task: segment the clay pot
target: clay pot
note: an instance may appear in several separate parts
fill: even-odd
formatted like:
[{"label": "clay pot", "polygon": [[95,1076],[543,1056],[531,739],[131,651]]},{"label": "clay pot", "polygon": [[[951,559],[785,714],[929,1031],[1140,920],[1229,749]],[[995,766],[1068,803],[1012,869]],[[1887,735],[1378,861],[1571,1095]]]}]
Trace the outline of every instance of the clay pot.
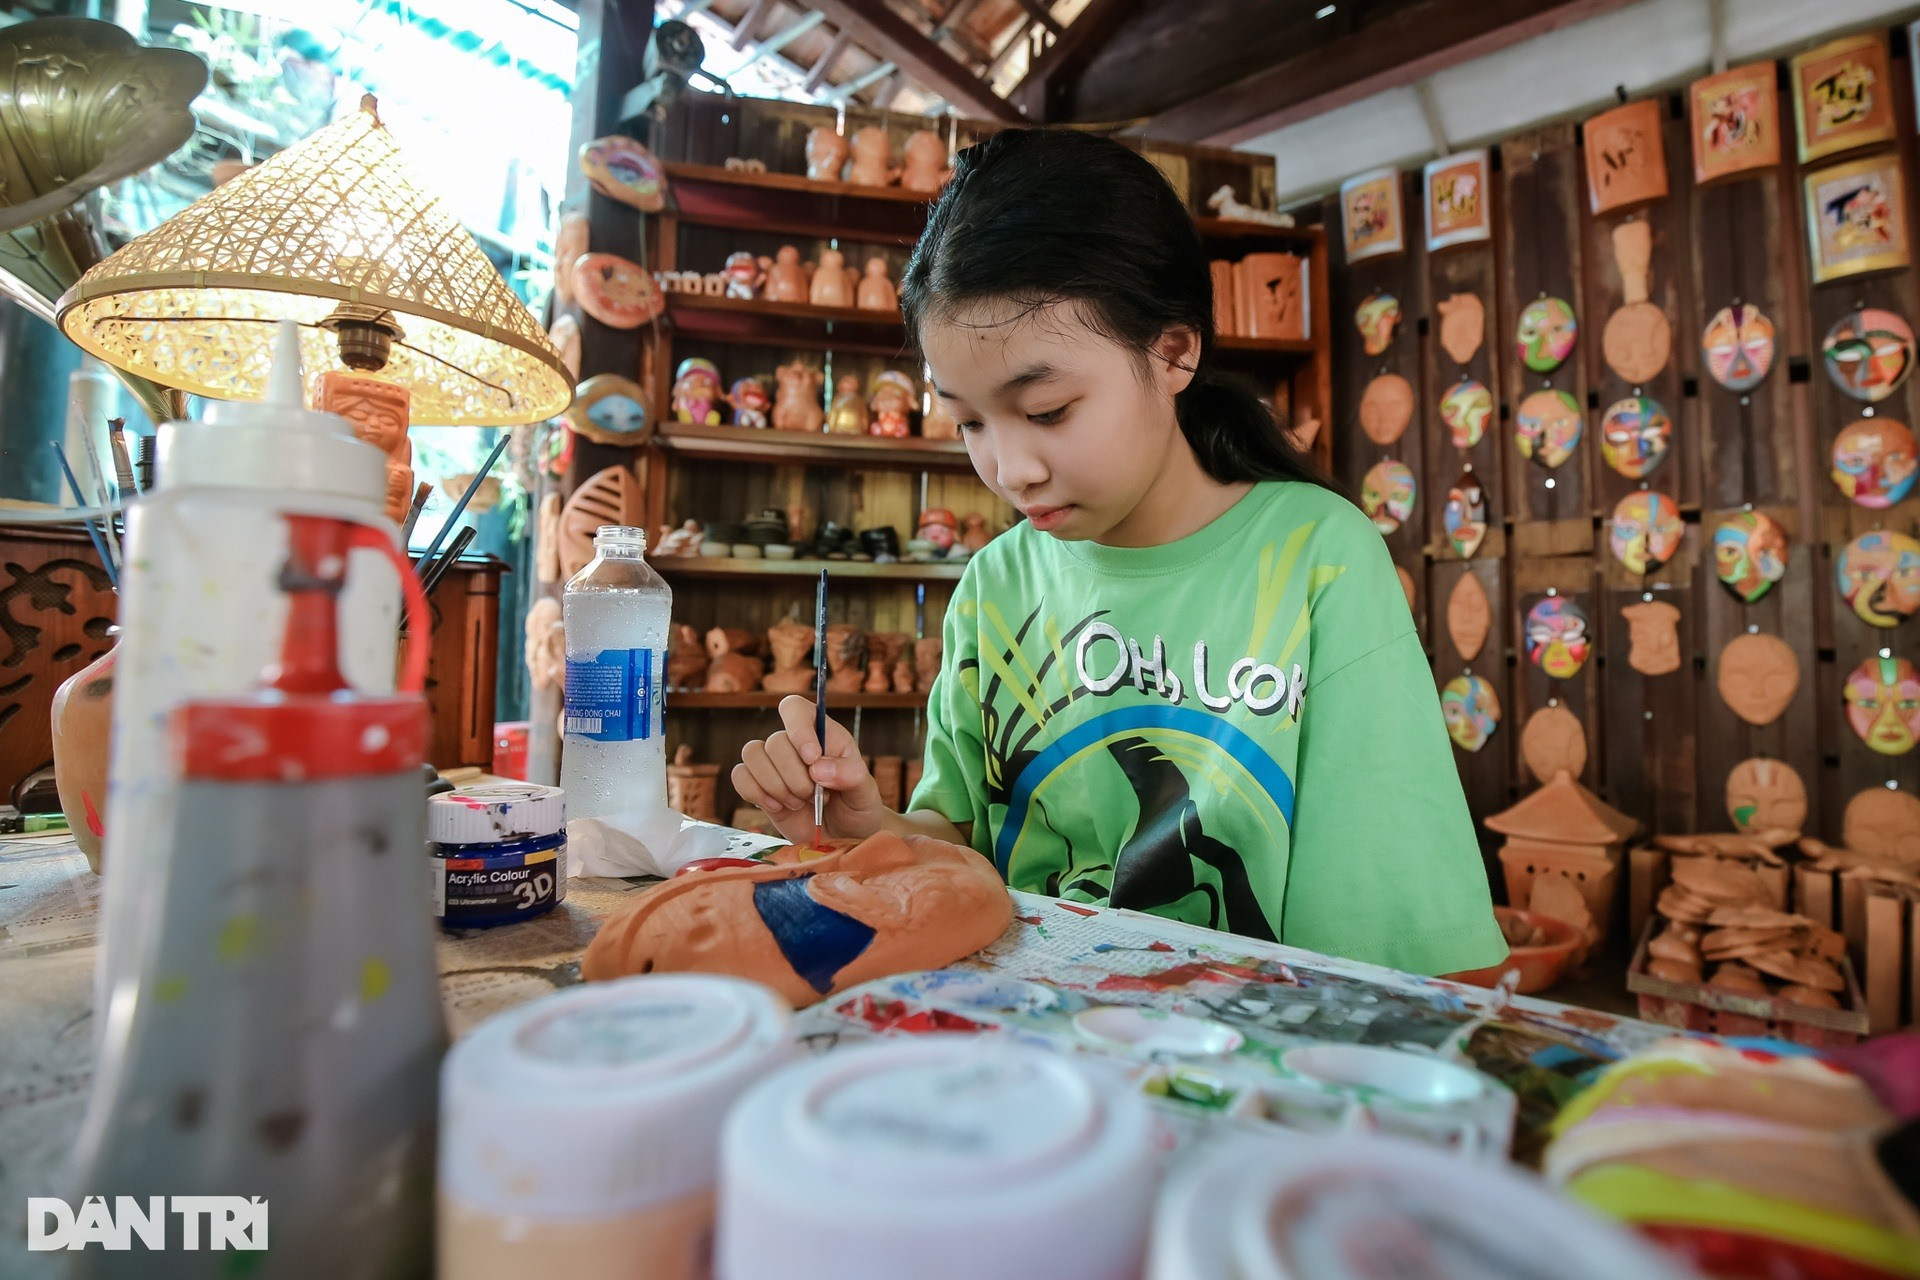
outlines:
[{"label": "clay pot", "polygon": [[692,764],[692,748],[685,743],[677,748],[673,761],[667,768],[667,803],[669,808],[696,820],[718,823],[716,803],[718,764]]},{"label": "clay pot", "polygon": [[115,653],[109,650],[63,682],[55,692],[51,706],[52,750],[58,796],[72,834],[95,874],[101,873]]},{"label": "clay pot", "polygon": [[1513,945],[1506,960],[1481,969],[1448,975],[1450,980],[1488,988],[1496,987],[1507,970],[1519,970],[1518,994],[1530,994],[1550,988],[1564,975],[1583,939],[1572,925],[1553,917],[1497,906],[1493,910],[1504,929],[1512,921],[1523,921],[1543,938],[1537,945]]}]

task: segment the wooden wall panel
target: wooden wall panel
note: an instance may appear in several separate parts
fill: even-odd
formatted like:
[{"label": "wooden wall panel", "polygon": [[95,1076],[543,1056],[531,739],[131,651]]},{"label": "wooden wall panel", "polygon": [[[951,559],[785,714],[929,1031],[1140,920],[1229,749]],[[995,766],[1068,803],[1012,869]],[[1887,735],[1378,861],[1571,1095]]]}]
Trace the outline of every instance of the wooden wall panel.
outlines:
[{"label": "wooden wall panel", "polygon": [[[1459,556],[1447,538],[1443,515],[1448,492],[1469,464],[1484,489],[1488,508],[1488,535],[1475,557],[1497,559],[1507,552],[1507,467],[1524,463],[1512,451],[1510,422],[1501,410],[1502,366],[1511,360],[1499,321],[1499,281],[1492,241],[1451,247],[1429,254],[1423,318],[1421,397],[1416,420],[1422,429],[1427,462],[1423,485],[1431,500],[1426,503],[1425,522],[1428,553],[1434,560],[1457,560]],[[1464,379],[1472,379],[1489,388],[1495,403],[1480,442],[1470,450],[1458,450],[1440,413],[1441,400]],[[1486,316],[1485,335],[1480,347],[1463,366],[1440,346],[1441,305],[1459,294],[1479,298]]]},{"label": "wooden wall panel", "polygon": [[[1696,806],[1695,734],[1698,672],[1699,572],[1710,555],[1697,525],[1688,524],[1680,550],[1669,563],[1642,578],[1632,574],[1610,554],[1600,557],[1605,642],[1602,677],[1606,796],[1610,803],[1659,832],[1693,832]],[[1680,666],[1667,674],[1647,675],[1632,666],[1633,630],[1623,610],[1656,601],[1679,609],[1675,632]]]},{"label": "wooden wall panel", "polygon": [[[1493,685],[1503,715],[1499,729],[1476,754],[1455,747],[1453,752],[1470,808],[1477,817],[1501,811],[1511,802],[1513,772],[1521,721],[1514,701],[1504,561],[1482,557],[1470,561],[1452,560],[1434,562],[1429,571],[1431,610],[1431,649],[1436,683],[1440,687],[1463,673],[1481,676]],[[1491,627],[1482,650],[1469,661],[1455,645],[1446,622],[1451,595],[1463,578],[1477,577],[1492,609]],[[1499,837],[1480,827],[1483,852],[1491,872]]]}]

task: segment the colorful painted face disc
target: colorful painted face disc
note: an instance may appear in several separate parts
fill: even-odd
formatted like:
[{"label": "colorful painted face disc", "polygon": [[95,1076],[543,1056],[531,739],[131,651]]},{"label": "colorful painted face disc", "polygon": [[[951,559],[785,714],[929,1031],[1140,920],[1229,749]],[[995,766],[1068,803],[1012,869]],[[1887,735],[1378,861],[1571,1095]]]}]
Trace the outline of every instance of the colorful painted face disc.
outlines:
[{"label": "colorful painted face disc", "polygon": [[1563,363],[1575,345],[1578,327],[1570,304],[1559,298],[1545,297],[1528,304],[1521,313],[1516,332],[1516,352],[1528,369],[1542,373],[1551,372]]},{"label": "colorful painted face disc", "polygon": [[580,148],[579,159],[582,172],[593,189],[610,198],[649,213],[661,212],[665,206],[666,178],[663,166],[644,145],[629,137],[610,135],[585,144]]},{"label": "colorful painted face disc", "polygon": [[1568,598],[1556,596],[1540,600],[1529,610],[1525,622],[1525,650],[1530,661],[1552,678],[1569,679],[1578,674],[1589,656],[1591,642],[1590,623],[1583,609]]},{"label": "colorful painted face disc", "polygon": [[1485,679],[1476,675],[1461,675],[1450,680],[1441,690],[1441,704],[1449,736],[1456,745],[1470,753],[1477,753],[1495,732],[1501,720],[1501,708],[1494,687]]},{"label": "colorful painted face disc", "polygon": [[1362,497],[1363,508],[1383,534],[1390,534],[1398,530],[1411,514],[1416,499],[1417,483],[1413,473],[1404,463],[1390,459],[1377,463],[1363,478]]},{"label": "colorful painted face disc", "polygon": [[1854,732],[1869,748],[1882,755],[1893,756],[1908,754],[1920,740],[1920,675],[1906,658],[1867,658],[1848,676],[1843,691],[1847,719]]},{"label": "colorful painted face disc", "polygon": [[1362,336],[1367,355],[1381,355],[1390,346],[1401,317],[1401,307],[1396,297],[1389,294],[1372,294],[1361,303],[1355,313],[1355,324]]},{"label": "colorful painted face disc", "polygon": [[1765,379],[1775,358],[1775,331],[1772,322],[1754,306],[1739,304],[1721,308],[1707,324],[1702,337],[1703,354],[1710,376],[1722,387],[1735,392],[1749,391]]},{"label": "colorful painted face disc", "polygon": [[607,253],[590,253],[580,257],[573,270],[573,286],[580,305],[589,315],[612,328],[633,329],[659,315],[664,309],[665,301],[646,269],[620,256]]},{"label": "colorful painted face disc", "polygon": [[1871,509],[1884,509],[1904,499],[1913,488],[1920,461],[1920,449],[1911,431],[1903,423],[1884,417],[1857,420],[1839,433],[1833,446],[1831,476],[1837,486],[1856,504]]},{"label": "colorful painted face disc", "polygon": [[1492,394],[1485,385],[1471,378],[1463,378],[1445,393],[1440,404],[1440,415],[1449,429],[1454,447],[1464,450],[1474,448],[1482,438],[1493,408]]},{"label": "colorful painted face disc", "polygon": [[1609,546],[1614,556],[1633,574],[1644,575],[1666,563],[1678,549],[1683,531],[1679,510],[1673,499],[1656,491],[1640,491],[1626,496],[1616,505],[1609,528]]},{"label": "colorful painted face disc", "polygon": [[1549,389],[1531,393],[1520,404],[1516,419],[1516,442],[1522,455],[1542,466],[1550,469],[1558,466],[1571,456],[1582,438],[1583,422],[1580,407],[1571,394],[1563,390]]},{"label": "colorful painted face disc", "polygon": [[1915,339],[1912,329],[1898,314],[1880,309],[1866,309],[1845,315],[1832,326],[1823,343],[1822,356],[1829,377],[1845,394],[1866,402],[1878,402],[1890,396],[1911,372],[1915,357]]},{"label": "colorful painted face disc", "polygon": [[1904,534],[1888,531],[1873,531],[1857,537],[1842,550],[1835,564],[1839,592],[1858,617],[1874,627],[1891,628],[1920,610],[1920,541]]},{"label": "colorful painted face disc", "polygon": [[1645,396],[1628,396],[1616,402],[1606,410],[1601,423],[1601,450],[1606,463],[1619,474],[1635,479],[1644,478],[1657,469],[1669,452],[1673,427],[1671,419],[1660,402]]},{"label": "colorful painted face disc", "polygon": [[1443,513],[1443,519],[1446,535],[1458,554],[1464,558],[1471,558],[1482,545],[1488,531],[1488,510],[1484,491],[1474,472],[1464,472],[1450,489]]},{"label": "colorful painted face disc", "polygon": [[1759,599],[1784,577],[1790,556],[1785,530],[1771,517],[1761,512],[1740,512],[1721,522],[1714,530],[1714,550],[1717,576],[1741,599],[1750,603]]}]

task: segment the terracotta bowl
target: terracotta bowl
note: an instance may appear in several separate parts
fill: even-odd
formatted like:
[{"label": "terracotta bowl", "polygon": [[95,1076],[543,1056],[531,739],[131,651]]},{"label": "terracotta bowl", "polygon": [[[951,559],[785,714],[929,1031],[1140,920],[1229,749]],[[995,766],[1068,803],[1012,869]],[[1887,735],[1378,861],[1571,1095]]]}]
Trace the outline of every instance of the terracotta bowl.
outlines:
[{"label": "terracotta bowl", "polygon": [[1566,922],[1540,914],[1496,906],[1493,910],[1502,923],[1516,918],[1536,927],[1546,935],[1548,941],[1542,945],[1513,948],[1505,961],[1480,969],[1446,975],[1450,980],[1490,988],[1494,987],[1507,970],[1518,968],[1521,973],[1517,993],[1530,994],[1548,989],[1562,977],[1572,961],[1581,941],[1578,931]]}]

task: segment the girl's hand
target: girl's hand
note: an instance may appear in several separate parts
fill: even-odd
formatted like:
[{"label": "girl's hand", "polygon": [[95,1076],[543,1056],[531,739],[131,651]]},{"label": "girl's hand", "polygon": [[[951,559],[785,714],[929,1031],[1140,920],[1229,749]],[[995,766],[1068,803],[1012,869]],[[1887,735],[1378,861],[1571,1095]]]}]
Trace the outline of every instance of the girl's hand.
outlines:
[{"label": "girl's hand", "polygon": [[[732,769],[731,782],[742,799],[763,809],[783,836],[796,845],[811,844],[827,835],[862,838],[881,830],[892,813],[882,804],[878,789],[848,729],[831,719],[827,720],[824,752],[814,733],[815,704],[807,698],[792,694],[782,699],[778,709],[785,728],[764,740],[749,741],[742,749],[742,762]],[[825,832],[814,826],[813,799],[816,781],[825,789]]]}]

